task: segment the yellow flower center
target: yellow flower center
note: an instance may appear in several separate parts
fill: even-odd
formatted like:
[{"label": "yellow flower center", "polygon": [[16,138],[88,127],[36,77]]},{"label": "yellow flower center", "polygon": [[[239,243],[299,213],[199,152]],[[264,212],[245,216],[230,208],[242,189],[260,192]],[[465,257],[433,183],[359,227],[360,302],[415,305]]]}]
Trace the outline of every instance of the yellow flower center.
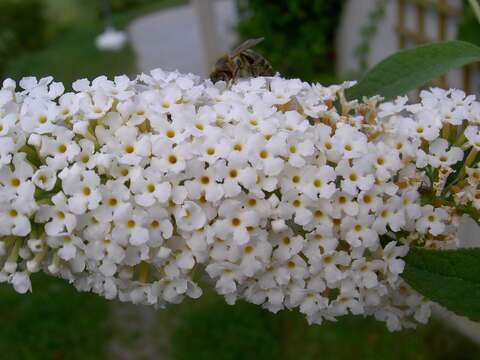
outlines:
[{"label": "yellow flower center", "polygon": [[19,187],[21,183],[20,179],[16,177],[15,177],[10,180],[10,183],[13,188],[14,187]]}]

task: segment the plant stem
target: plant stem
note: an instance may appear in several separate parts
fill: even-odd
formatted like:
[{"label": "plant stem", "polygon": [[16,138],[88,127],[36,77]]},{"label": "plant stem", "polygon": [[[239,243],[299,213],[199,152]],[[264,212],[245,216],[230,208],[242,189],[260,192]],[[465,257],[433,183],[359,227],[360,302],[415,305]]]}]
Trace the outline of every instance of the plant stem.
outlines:
[{"label": "plant stem", "polygon": [[471,166],[477,157],[478,151],[475,147],[472,147],[470,151],[465,160],[465,161],[456,178],[448,187],[444,189],[445,193],[448,188],[448,191],[451,187],[460,181],[462,181],[466,173],[466,168]]},{"label": "plant stem", "polygon": [[142,261],[139,266],[139,273],[138,278],[139,282],[143,283],[144,284],[148,283],[149,269],[149,265],[147,262],[143,261]]},{"label": "plant stem", "polygon": [[469,0],[469,3],[472,8],[477,19],[480,24],[480,5],[477,0]]},{"label": "plant stem", "polygon": [[465,161],[465,167],[470,167],[473,163],[475,160],[478,153],[478,150],[473,147],[472,148],[467,156],[466,160]]},{"label": "plant stem", "polygon": [[442,136],[443,138],[448,140],[450,135],[450,125],[449,123],[445,123],[442,129]]}]

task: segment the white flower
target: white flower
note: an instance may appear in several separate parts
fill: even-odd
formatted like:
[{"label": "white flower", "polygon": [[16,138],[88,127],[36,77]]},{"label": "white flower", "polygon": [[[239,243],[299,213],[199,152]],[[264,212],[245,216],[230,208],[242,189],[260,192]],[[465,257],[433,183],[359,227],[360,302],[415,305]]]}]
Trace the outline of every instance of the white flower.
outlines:
[{"label": "white flower", "polygon": [[130,207],[126,207],[114,218],[115,226],[112,232],[112,240],[122,244],[129,242],[131,244],[135,246],[145,244],[149,239],[149,233],[146,222],[147,222],[146,214],[143,209],[136,207],[134,208]]},{"label": "white flower", "polygon": [[220,174],[216,173],[212,168],[202,169],[203,164],[198,162],[195,167],[192,163],[191,173],[196,179],[185,182],[185,186],[188,191],[189,195],[191,199],[200,199],[203,194],[206,200],[210,202],[215,202],[219,200],[223,197],[224,193],[222,185],[217,182],[220,178]]},{"label": "white flower", "polygon": [[341,292],[340,294],[334,302],[332,308],[333,306],[332,312],[333,312],[339,315],[344,315],[348,313],[347,309],[351,311],[352,314],[361,314],[363,311],[363,304],[359,299],[360,297],[358,291],[353,289],[349,288],[346,290]]},{"label": "white flower", "polygon": [[367,192],[362,192],[358,194],[357,199],[358,204],[359,202],[360,213],[364,213],[367,214],[371,212],[377,212],[379,208],[384,204],[381,198],[382,192],[375,188]]},{"label": "white flower", "polygon": [[368,153],[367,148],[367,139],[365,135],[354,128],[342,123],[340,123],[337,130],[332,138],[332,142],[333,148],[337,151],[342,154],[344,159],[349,159],[358,158]]},{"label": "white flower", "polygon": [[336,187],[334,181],[336,179],[336,175],[335,171],[331,166],[326,165],[318,168],[316,167],[309,167],[305,169],[305,177],[306,179],[302,187],[302,191],[308,196],[312,199],[322,198],[329,199],[336,192]]},{"label": "white flower", "polygon": [[383,261],[379,260],[368,261],[364,258],[359,258],[361,259],[356,259],[352,262],[351,267],[354,274],[353,276],[356,283],[360,286],[368,288],[372,288],[377,286],[378,282],[377,271],[383,267]]},{"label": "white flower", "polygon": [[32,166],[27,162],[25,153],[16,153],[11,161],[15,170],[13,171],[8,167],[4,167],[0,168],[0,183],[2,186],[2,191],[1,198],[8,200],[14,200],[19,205],[20,198],[26,196],[33,195],[34,187],[30,179],[33,173]]},{"label": "white flower", "polygon": [[218,233],[222,238],[226,238],[230,235],[232,235],[234,240],[238,245],[242,245],[248,243],[250,239],[249,228],[257,226],[258,222],[258,217],[255,211],[243,209],[242,205],[239,201],[231,200],[225,200],[219,208],[218,213],[222,218],[222,220],[216,222],[215,227]]},{"label": "white flower", "polygon": [[[80,98],[80,110],[84,117],[92,120],[99,119],[106,116],[108,111],[110,110],[113,104],[113,98],[100,91],[96,91],[88,96],[84,96]],[[98,77],[92,81],[92,89],[98,90],[99,84],[103,79],[103,77]],[[116,118],[119,114],[111,113],[107,119]]]},{"label": "white flower", "polygon": [[406,106],[405,106],[408,101],[408,97],[406,96],[398,96],[395,100],[391,102],[387,102],[380,104],[379,109],[378,116],[382,118],[385,117],[400,113],[404,110]]},{"label": "white flower", "polygon": [[264,269],[270,258],[272,250],[272,246],[267,242],[263,242],[253,243],[251,242],[243,248],[243,256],[240,263],[240,268],[244,275],[251,277],[256,273]]},{"label": "white flower", "polygon": [[336,197],[334,199],[335,210],[338,212],[338,216],[341,216],[342,211],[346,214],[350,216],[356,216],[359,211],[359,207],[357,202],[353,201],[352,196],[351,196],[345,193],[338,193]]},{"label": "white flower", "polygon": [[15,114],[11,113],[6,115],[2,118],[0,118],[0,136],[6,136],[14,127],[17,121],[17,117]]},{"label": "white flower", "polygon": [[118,157],[118,161],[122,164],[131,165],[138,165],[142,160],[144,158],[150,155],[151,151],[151,145],[149,137],[146,135],[139,135],[136,127],[121,126],[115,133],[115,137],[106,145]]},{"label": "white flower", "polygon": [[65,93],[58,99],[59,105],[59,116],[64,120],[73,117],[77,114],[79,110],[79,106],[80,96],[75,93]]},{"label": "white flower", "polygon": [[38,80],[36,77],[25,77],[19,81],[19,86],[25,90],[22,94],[27,94],[33,98],[44,98],[52,100],[56,98],[62,94],[64,90],[63,84],[58,82],[53,82],[53,77],[49,76],[48,77],[42,78]]},{"label": "white flower", "polygon": [[82,139],[78,142],[82,150],[76,155],[75,162],[88,169],[91,169],[100,164],[101,154],[95,154],[95,144],[91,140],[87,139]]},{"label": "white flower", "polygon": [[322,310],[328,307],[328,299],[322,296],[315,292],[309,292],[305,297],[303,301],[299,304],[299,311],[304,314],[309,318],[310,318],[317,314]]},{"label": "white flower", "polygon": [[159,69],[132,79],[120,75],[111,80],[105,76],[73,82],[71,94],[51,78],[22,78],[19,91],[14,80],[5,80],[0,91],[0,249],[0,281],[12,283],[18,292],[30,291],[29,273],[43,270],[71,281],[79,290],[92,291],[107,298],[162,307],[169,303],[179,303],[186,297],[197,298],[203,292],[192,278],[203,268],[215,282],[215,289],[231,304],[243,299],[276,313],[284,308],[300,310],[312,324],[350,314],[373,315],[394,330],[428,320],[431,304],[401,282],[409,243],[444,249],[458,247],[455,231],[460,221],[459,209],[480,208],[479,176],[475,162],[480,145],[480,106],[473,96],[466,96],[462,91],[434,89],[420,92],[421,103],[408,105],[406,96],[385,104],[379,96],[347,102],[343,91],[353,84],[348,82],[327,88],[277,76],[241,79],[230,85]]},{"label": "white flower", "polygon": [[405,265],[405,261],[400,258],[406,255],[409,249],[405,246],[397,246],[394,241],[388,243],[385,247],[383,251],[383,259],[385,263],[385,268],[390,272],[397,275],[402,273]]},{"label": "white flower", "polygon": [[374,177],[372,174],[364,175],[364,174],[368,168],[366,168],[360,163],[355,163],[352,167],[347,160],[342,160],[335,169],[335,172],[343,177],[343,179],[341,182],[341,186],[342,190],[351,195],[354,196],[356,195],[358,191],[367,191],[373,186],[374,182]]},{"label": "white flower", "polygon": [[212,134],[200,140],[193,142],[192,147],[192,151],[199,156],[198,159],[211,165],[213,165],[218,159],[223,158],[227,158],[231,148],[229,141],[222,137],[220,133],[214,132],[212,130]]},{"label": "white flower", "polygon": [[117,51],[123,48],[127,42],[127,38],[126,34],[122,31],[118,31],[113,28],[109,27],[101,34],[96,38],[95,42],[98,49],[102,50],[113,51]]},{"label": "white flower", "polygon": [[60,172],[59,177],[62,181],[62,184],[65,194],[69,195],[68,204],[71,211],[76,214],[82,214],[89,210],[95,209],[99,204],[102,198],[99,190],[100,180],[99,176],[94,171],[83,171],[81,167],[76,164],[70,168],[66,168]]},{"label": "white flower", "polygon": [[402,167],[402,163],[400,159],[400,155],[402,154],[401,149],[404,153],[408,148],[408,143],[406,140],[394,143],[393,146],[386,144],[382,142],[378,143],[376,147],[376,153],[372,155],[373,159],[369,159],[373,164],[376,170],[376,176],[383,180],[387,180],[391,177],[393,173],[401,169]]},{"label": "white flower", "polygon": [[313,214],[309,207],[313,201],[309,197],[302,195],[296,191],[294,189],[283,195],[282,203],[279,205],[278,210],[279,214],[286,219],[289,219],[293,215],[295,223],[302,226],[308,224],[312,220]]},{"label": "white flower", "polygon": [[158,205],[153,207],[148,210],[148,220],[147,220],[150,237],[150,239],[152,246],[163,243],[163,239],[167,239],[171,237],[173,233],[173,226],[170,220],[170,214],[161,206]]},{"label": "white flower", "polygon": [[270,83],[271,93],[266,93],[265,95],[266,99],[265,100],[273,104],[284,104],[288,102],[292,96],[296,95],[302,88],[302,82],[298,79],[283,80],[283,79],[274,78]]},{"label": "white flower", "polygon": [[187,231],[191,231],[196,230],[201,228],[205,225],[206,221],[206,216],[201,207],[195,203],[191,201],[185,201],[182,205],[176,208],[174,214],[177,226],[182,230]]},{"label": "white flower", "polygon": [[428,162],[432,167],[447,166],[451,166],[463,159],[464,155],[463,151],[457,147],[451,147],[448,151],[449,145],[448,140],[442,139],[437,139],[429,145],[429,151],[432,156],[428,156]]},{"label": "white flower", "polygon": [[215,170],[220,176],[220,178],[223,178],[223,190],[226,197],[233,197],[237,196],[241,193],[242,189],[242,185],[248,188],[249,187],[255,185],[257,179],[257,175],[256,171],[252,168],[244,165],[245,166],[226,165],[225,161],[220,161],[215,164]]},{"label": "white flower", "polygon": [[152,206],[156,202],[165,203],[170,198],[171,190],[171,184],[168,182],[163,182],[152,172],[147,173],[146,170],[143,174],[140,169],[136,169],[131,176],[131,190],[135,195],[135,201],[140,205],[146,207]]},{"label": "white flower", "polygon": [[293,256],[299,253],[303,248],[305,244],[305,239],[301,236],[294,236],[291,230],[279,234],[275,236],[276,240],[275,242],[279,246],[275,249],[273,257],[281,261],[285,261],[289,259]]},{"label": "white flower", "polygon": [[172,172],[177,174],[186,169],[186,161],[192,157],[189,144],[181,144],[177,145],[158,136],[152,136],[152,154],[155,155],[151,164],[152,168],[163,173]]},{"label": "white flower", "polygon": [[219,294],[223,295],[236,292],[237,288],[237,282],[241,281],[244,277],[239,270],[239,266],[225,262],[223,263],[212,263],[207,266],[206,271],[210,277],[214,278],[218,278],[216,282],[216,289]]},{"label": "white flower", "polygon": [[282,170],[285,162],[278,156],[284,152],[284,148],[280,142],[274,140],[281,140],[274,138],[268,141],[262,135],[254,135],[249,140],[247,146],[249,153],[249,159],[256,168],[264,171],[266,175],[278,175]]},{"label": "white flower", "polygon": [[56,128],[55,124],[58,118],[58,110],[54,102],[37,99],[35,99],[27,103],[23,104],[21,112],[20,123],[22,130],[28,133],[33,133],[33,132],[41,134],[51,132]]},{"label": "white flower", "polygon": [[479,127],[477,126],[469,126],[465,129],[464,134],[468,141],[468,144],[478,150],[480,150],[480,134]]},{"label": "white flower", "polygon": [[405,209],[405,212],[407,216],[411,219],[417,219],[421,214],[421,207],[418,203],[418,198],[419,200],[420,194],[415,190],[411,190],[404,192],[402,195],[402,203]]},{"label": "white flower", "polygon": [[422,110],[415,114],[416,119],[405,119],[405,124],[403,125],[411,135],[415,135],[428,141],[432,141],[436,139],[439,135],[442,124],[439,118],[435,113],[429,110]]},{"label": "white flower", "polygon": [[385,234],[387,231],[387,226],[389,226],[391,230],[395,231],[399,231],[401,227],[405,224],[405,217],[403,212],[400,208],[399,199],[390,199],[388,204],[386,204],[377,211],[378,216],[376,218],[373,225],[373,229],[380,234]]},{"label": "white flower", "polygon": [[340,269],[339,266],[344,266],[349,265],[351,260],[346,252],[340,251],[332,251],[330,252],[326,252],[320,257],[319,261],[314,262],[312,265],[312,272],[315,273],[321,271],[324,273],[325,279],[328,283],[335,283],[339,281],[348,275]]},{"label": "white flower", "polygon": [[288,160],[289,164],[295,167],[301,167],[305,165],[307,161],[303,158],[310,156],[314,154],[314,146],[312,142],[307,139],[302,141],[294,138],[290,138],[287,142],[288,152]]},{"label": "white flower", "polygon": [[275,271],[274,275],[276,282],[280,285],[286,285],[290,282],[296,280],[302,280],[306,278],[308,274],[307,263],[298,255],[296,255],[284,263],[281,264]]},{"label": "white flower", "polygon": [[331,227],[323,226],[319,226],[316,230],[308,234],[306,237],[308,240],[306,247],[303,252],[307,257],[313,261],[323,252],[330,252],[335,251],[337,247],[339,242],[337,238],[334,237]]},{"label": "white flower", "polygon": [[0,139],[0,168],[1,168],[5,167],[3,166],[9,164],[12,158],[12,155],[16,149],[15,143],[12,138],[8,138],[2,137]]},{"label": "white flower", "polygon": [[[113,81],[107,79],[107,77],[101,76],[94,80],[94,85],[100,88],[101,93],[120,101],[126,101],[130,99],[135,93],[132,87],[134,83],[125,75],[115,76]],[[124,103],[120,103],[120,105]]]},{"label": "white flower", "polygon": [[31,282],[29,276],[30,275],[26,272],[17,272],[12,275],[12,277],[10,281],[16,291],[21,294],[24,294],[32,290]]},{"label": "white flower", "polygon": [[41,206],[36,215],[36,221],[47,222],[45,225],[45,231],[47,235],[54,236],[58,236],[72,233],[77,223],[75,215],[71,213],[68,205],[66,196],[63,193],[59,192],[52,197],[53,206]]},{"label": "white flower", "polygon": [[41,156],[47,157],[46,162],[53,169],[58,170],[63,168],[73,161],[74,157],[78,155],[80,151],[80,148],[78,144],[72,140],[74,135],[74,133],[70,131],[59,131],[55,133],[55,140],[49,136],[43,136],[40,151]]},{"label": "white flower", "polygon": [[250,131],[247,130],[246,127],[240,124],[237,126],[230,126],[226,127],[225,131],[228,135],[231,140],[231,150],[227,156],[228,163],[234,166],[238,166],[246,164],[248,160],[248,141],[251,135]]},{"label": "white flower", "polygon": [[357,247],[362,246],[374,250],[378,247],[379,243],[378,244],[379,238],[377,232],[371,229],[374,220],[372,216],[364,215],[357,218],[347,217],[343,219],[341,225],[342,231],[347,242],[353,247]]},{"label": "white flower", "polygon": [[32,182],[39,188],[46,191],[49,191],[53,189],[57,181],[57,175],[55,171],[51,167],[47,166],[42,166],[36,170],[32,178]]},{"label": "white flower", "polygon": [[61,236],[47,237],[47,243],[50,248],[58,249],[57,254],[62,260],[69,261],[73,259],[77,256],[78,248],[84,249],[84,245],[81,239],[77,237],[73,237],[70,235],[63,235]]},{"label": "white flower", "polygon": [[0,234],[4,236],[7,235],[25,236],[29,234],[31,230],[31,226],[30,221],[27,214],[21,212],[17,207],[10,205],[4,205],[2,211],[0,211]]},{"label": "white flower", "polygon": [[433,235],[439,235],[443,233],[445,229],[445,220],[448,219],[448,213],[443,209],[439,208],[435,208],[431,205],[427,205],[422,207],[421,211],[423,215],[416,221],[416,229],[421,233],[425,233],[429,232]]}]

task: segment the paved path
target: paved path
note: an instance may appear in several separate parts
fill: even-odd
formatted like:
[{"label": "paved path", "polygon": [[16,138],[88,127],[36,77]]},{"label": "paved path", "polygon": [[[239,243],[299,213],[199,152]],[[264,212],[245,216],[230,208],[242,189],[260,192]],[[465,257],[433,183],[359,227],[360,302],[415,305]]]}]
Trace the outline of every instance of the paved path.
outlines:
[{"label": "paved path", "polygon": [[[178,70],[185,73],[191,72],[205,77],[209,73],[204,62],[198,20],[191,5],[186,5],[172,8],[148,15],[135,20],[129,25],[128,30],[132,45],[137,55],[137,63],[140,71],[147,72],[152,69],[160,67],[166,70]],[[236,17],[236,8],[233,0],[216,0],[215,5],[216,25],[219,39],[218,50],[223,51],[230,49],[235,42],[235,35],[233,29]]]},{"label": "paved path", "polygon": [[110,308],[112,322],[113,336],[109,343],[108,352],[108,360],[160,360],[169,358],[168,350],[170,345],[165,343],[165,337],[157,333],[158,327],[157,322],[158,318],[156,310],[152,307],[137,305],[115,301],[111,303]]}]

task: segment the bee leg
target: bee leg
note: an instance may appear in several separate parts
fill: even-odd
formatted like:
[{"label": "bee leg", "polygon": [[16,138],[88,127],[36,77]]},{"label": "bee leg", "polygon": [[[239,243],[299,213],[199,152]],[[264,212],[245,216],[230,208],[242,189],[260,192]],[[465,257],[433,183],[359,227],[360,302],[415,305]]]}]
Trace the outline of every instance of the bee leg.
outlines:
[{"label": "bee leg", "polygon": [[239,67],[235,67],[235,70],[233,71],[231,80],[232,84],[238,79],[239,75],[240,69]]}]

